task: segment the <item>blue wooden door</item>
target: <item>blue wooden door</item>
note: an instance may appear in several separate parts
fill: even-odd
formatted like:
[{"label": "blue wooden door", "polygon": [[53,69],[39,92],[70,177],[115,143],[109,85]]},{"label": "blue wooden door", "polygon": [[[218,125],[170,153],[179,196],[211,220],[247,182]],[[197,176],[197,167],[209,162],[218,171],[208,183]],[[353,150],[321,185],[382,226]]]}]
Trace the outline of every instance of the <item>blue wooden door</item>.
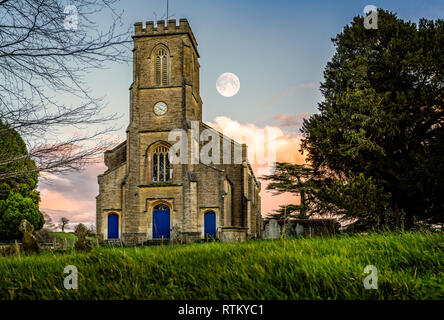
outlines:
[{"label": "blue wooden door", "polygon": [[112,214],[108,216],[108,239],[118,239],[119,237],[119,218],[117,214]]},{"label": "blue wooden door", "polygon": [[207,212],[204,216],[204,230],[205,236],[209,235],[210,236],[215,236],[216,234],[216,216],[214,212]]},{"label": "blue wooden door", "polygon": [[169,208],[165,205],[157,205],[153,210],[153,238],[157,239],[160,238],[169,238],[170,236],[170,212]]}]

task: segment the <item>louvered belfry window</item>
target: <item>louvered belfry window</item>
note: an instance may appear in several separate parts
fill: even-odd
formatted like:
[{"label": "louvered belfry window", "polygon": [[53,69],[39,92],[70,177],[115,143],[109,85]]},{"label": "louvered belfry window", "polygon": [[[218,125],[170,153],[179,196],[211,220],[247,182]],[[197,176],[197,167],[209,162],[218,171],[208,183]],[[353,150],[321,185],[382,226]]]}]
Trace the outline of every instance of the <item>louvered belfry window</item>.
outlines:
[{"label": "louvered belfry window", "polygon": [[160,48],[157,52],[156,61],[156,79],[157,85],[167,85],[168,83],[168,72],[167,57],[167,53],[165,49],[164,48]]},{"label": "louvered belfry window", "polygon": [[170,181],[170,170],[169,153],[168,155],[169,149],[164,146],[159,146],[154,149],[153,155],[153,182],[166,182]]}]

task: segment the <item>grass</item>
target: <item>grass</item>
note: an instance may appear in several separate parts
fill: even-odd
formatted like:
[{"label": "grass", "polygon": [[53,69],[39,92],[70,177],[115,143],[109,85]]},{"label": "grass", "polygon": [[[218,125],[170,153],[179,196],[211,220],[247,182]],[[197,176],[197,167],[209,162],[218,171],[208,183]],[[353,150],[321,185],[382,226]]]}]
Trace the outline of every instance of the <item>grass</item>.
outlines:
[{"label": "grass", "polygon": [[[362,236],[341,236],[321,238],[249,241],[245,243],[212,243],[131,248],[96,248],[90,253],[74,253],[57,255],[47,252],[39,256],[0,258],[0,299],[304,299],[444,299],[444,233],[405,233],[380,235],[374,234]],[[64,268],[68,265],[77,266],[79,273],[78,290],[65,290],[63,283],[65,277]],[[375,265],[378,269],[378,290],[366,290],[362,283],[366,276],[363,272],[365,265]]]},{"label": "grass", "polygon": [[[72,233],[60,232],[52,232],[51,234],[57,238],[61,239],[63,241],[66,239],[72,242],[73,244],[77,240],[77,236],[76,235]],[[94,237],[86,237],[94,243],[96,242],[96,241]]]},{"label": "grass", "polygon": [[52,232],[52,235],[59,238],[63,240],[64,239],[76,240],[77,238],[75,234],[62,232]]}]

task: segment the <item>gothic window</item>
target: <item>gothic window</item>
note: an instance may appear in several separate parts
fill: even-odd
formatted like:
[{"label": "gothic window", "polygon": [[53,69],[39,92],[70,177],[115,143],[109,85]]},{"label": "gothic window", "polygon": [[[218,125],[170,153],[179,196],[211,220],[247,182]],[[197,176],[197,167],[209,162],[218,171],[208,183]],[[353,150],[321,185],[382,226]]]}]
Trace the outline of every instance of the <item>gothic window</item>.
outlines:
[{"label": "gothic window", "polygon": [[167,56],[167,52],[164,48],[160,48],[157,52],[156,59],[156,81],[157,85],[167,85],[168,83],[168,73]]},{"label": "gothic window", "polygon": [[153,155],[153,163],[152,161],[153,169],[153,182],[166,182],[170,181],[170,172],[169,151],[168,147],[164,146],[159,146],[154,149]]}]

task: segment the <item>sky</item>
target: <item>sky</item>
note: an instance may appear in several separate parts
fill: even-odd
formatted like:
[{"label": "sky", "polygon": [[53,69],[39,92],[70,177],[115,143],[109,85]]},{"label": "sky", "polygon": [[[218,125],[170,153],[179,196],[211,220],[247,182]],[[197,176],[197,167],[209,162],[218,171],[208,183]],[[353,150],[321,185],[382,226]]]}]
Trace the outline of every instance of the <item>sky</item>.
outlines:
[{"label": "sky", "polygon": [[[356,15],[363,15],[364,6],[371,5],[396,13],[400,18],[416,22],[421,18],[435,19],[444,17],[444,2],[435,0],[335,1],[323,0],[298,1],[228,0],[169,0],[169,19],[187,18],[197,40],[201,66],[200,73],[201,95],[203,102],[203,121],[218,129],[231,127],[233,135],[263,129],[277,135],[277,160],[295,163],[304,163],[304,156],[299,153],[300,129],[302,119],[317,112],[317,104],[322,98],[319,88],[325,66],[335,52],[331,41]],[[39,186],[41,194],[41,210],[49,214],[57,223],[62,216],[69,218],[72,226],[78,223],[95,224],[95,198],[98,193],[97,175],[104,172],[107,168],[102,164],[88,166],[84,171],[61,176],[51,176],[50,181],[42,180]],[[132,79],[132,64],[129,60],[126,64],[107,64],[105,69],[96,70],[85,75],[85,80],[93,95],[104,98],[107,103],[107,112],[120,114],[121,129],[115,134],[123,142],[129,114],[129,89]],[[122,0],[117,5],[117,9],[123,10],[122,22],[125,29],[137,22],[151,21],[166,15],[166,0]],[[217,78],[226,71],[236,74],[240,80],[240,90],[237,95],[228,98],[219,94],[215,86]],[[280,205],[298,201],[289,195],[274,196],[262,190],[262,215],[275,209]],[[98,15],[97,23],[106,26],[110,19],[105,15]]]}]

